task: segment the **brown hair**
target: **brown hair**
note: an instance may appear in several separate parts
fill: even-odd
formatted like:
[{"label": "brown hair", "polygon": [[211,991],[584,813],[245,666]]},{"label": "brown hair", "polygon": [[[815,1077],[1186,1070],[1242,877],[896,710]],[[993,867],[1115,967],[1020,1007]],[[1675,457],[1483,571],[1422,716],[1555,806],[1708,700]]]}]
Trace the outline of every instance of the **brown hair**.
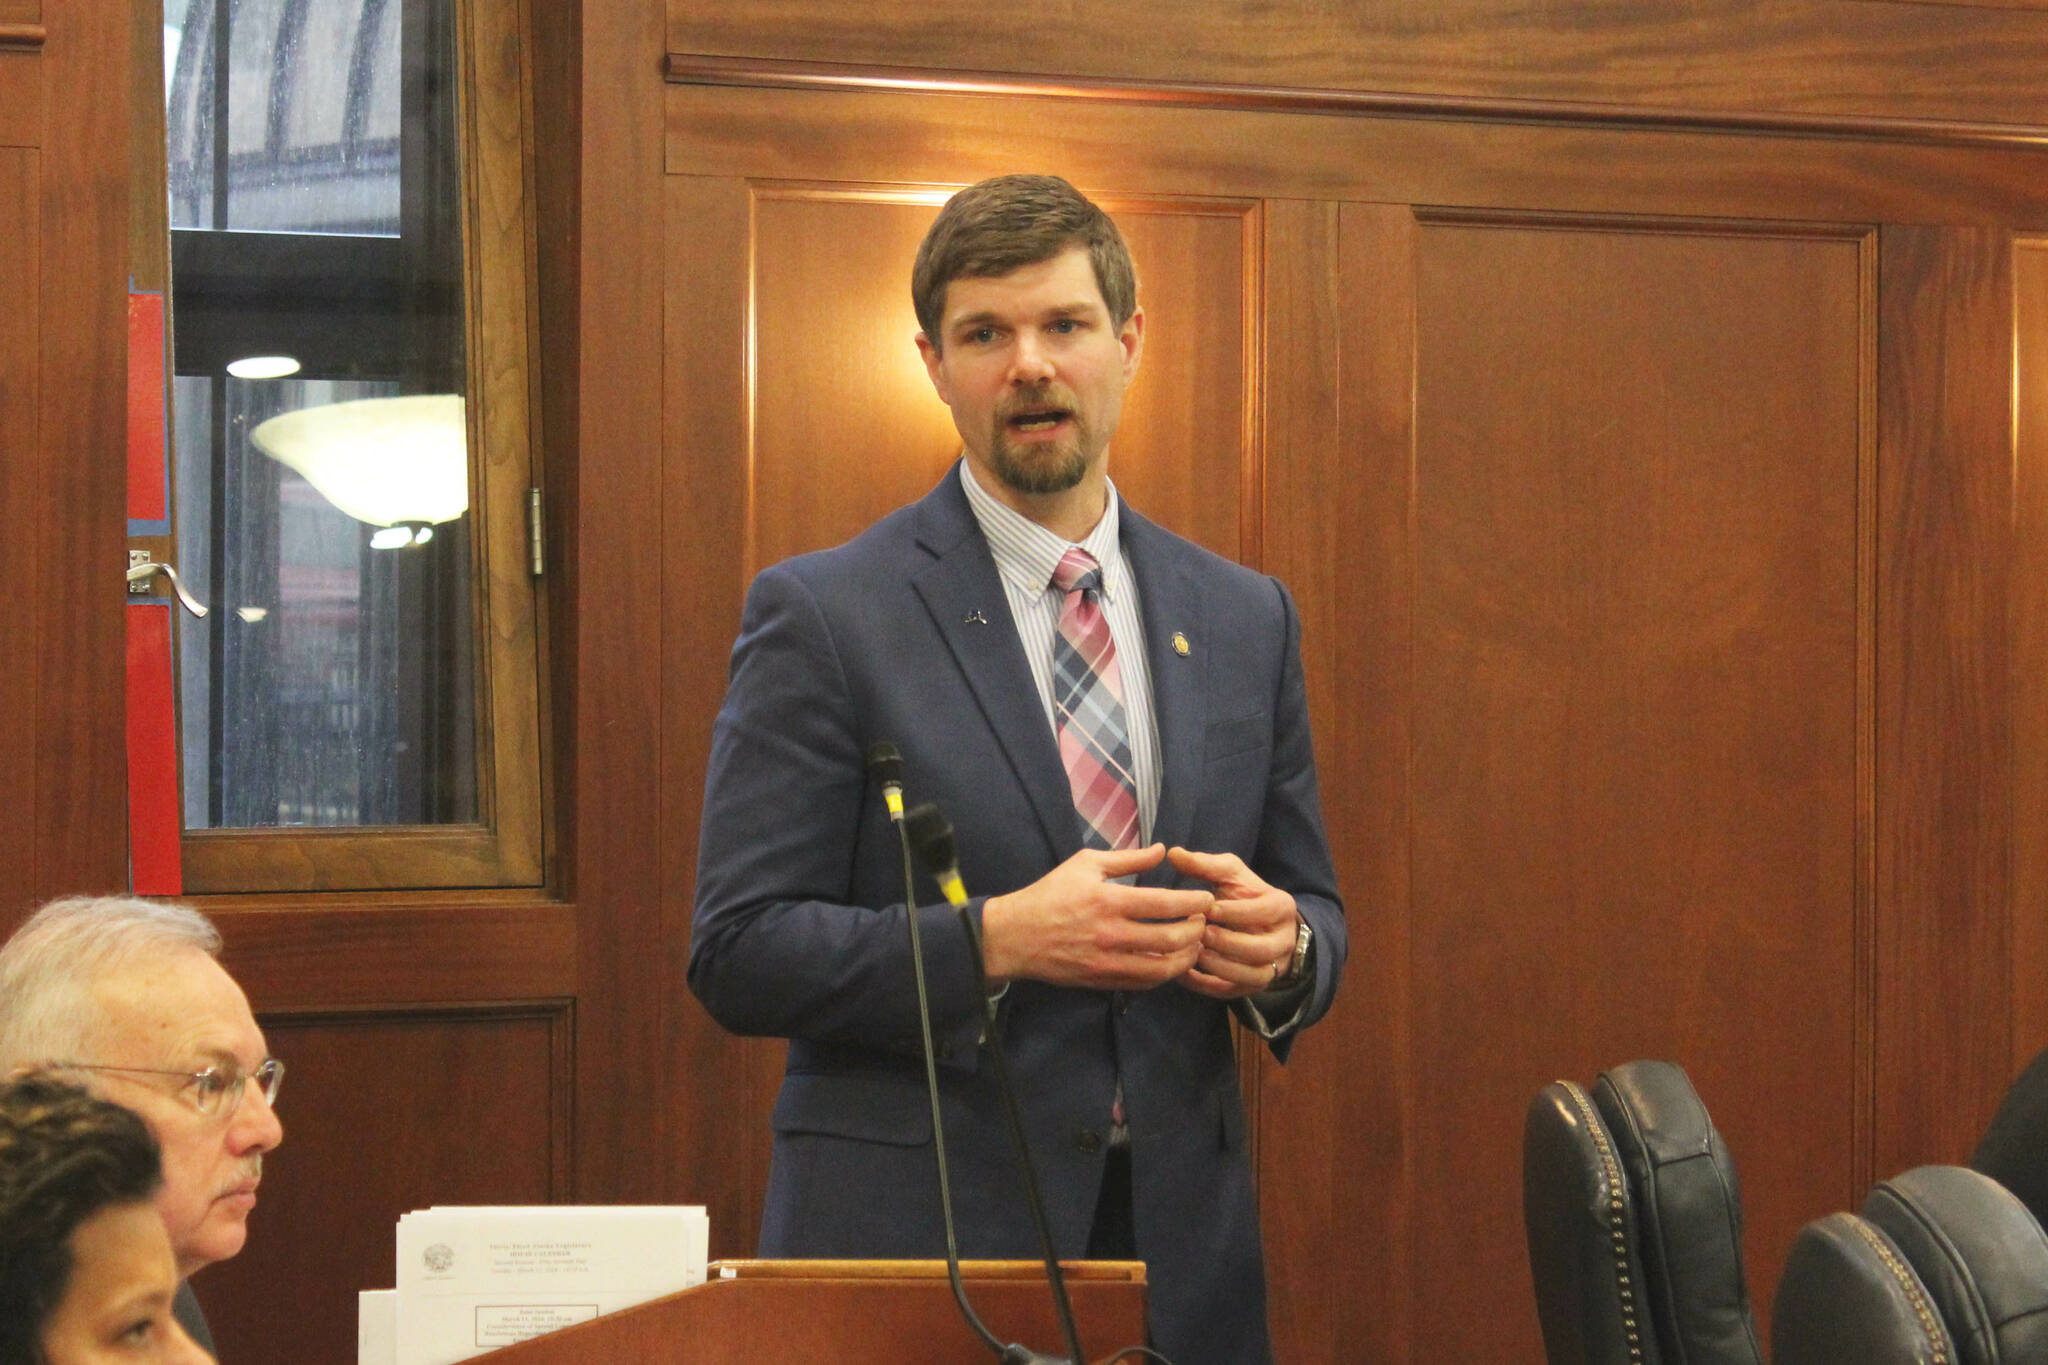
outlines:
[{"label": "brown hair", "polygon": [[0,1365],[31,1365],[44,1359],[38,1338],[46,1321],[64,1296],[73,1268],[71,1234],[105,1207],[142,1203],[152,1196],[161,1182],[159,1147],[141,1120],[131,1112],[38,1072],[0,1086]]},{"label": "brown hair", "polygon": [[920,327],[935,349],[942,349],[941,326],[946,288],[953,279],[996,276],[1050,259],[1073,246],[1087,247],[1100,293],[1118,329],[1136,312],[1136,273],[1122,236],[1107,214],[1062,178],[1046,175],[1009,175],[984,180],[952,195],[930,228],[918,251],[912,274],[913,301]]}]

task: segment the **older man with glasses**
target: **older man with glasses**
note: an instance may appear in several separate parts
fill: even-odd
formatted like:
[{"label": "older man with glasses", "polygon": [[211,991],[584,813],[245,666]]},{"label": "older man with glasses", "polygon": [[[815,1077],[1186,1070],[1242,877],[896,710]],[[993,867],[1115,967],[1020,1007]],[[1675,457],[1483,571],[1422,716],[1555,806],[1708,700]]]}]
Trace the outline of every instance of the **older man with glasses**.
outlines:
[{"label": "older man with glasses", "polygon": [[[0,950],[0,1078],[38,1067],[64,1075],[141,1115],[161,1146],[165,1179],[157,1198],[182,1278],[241,1251],[261,1177],[263,1156],[283,1139],[274,1108],[285,1067],[270,1056],[243,992],[219,964],[220,934],[204,916],[189,908],[120,897],[52,901],[34,914]],[[211,1352],[211,1338],[188,1285],[181,1286],[176,1313],[188,1332]]]}]

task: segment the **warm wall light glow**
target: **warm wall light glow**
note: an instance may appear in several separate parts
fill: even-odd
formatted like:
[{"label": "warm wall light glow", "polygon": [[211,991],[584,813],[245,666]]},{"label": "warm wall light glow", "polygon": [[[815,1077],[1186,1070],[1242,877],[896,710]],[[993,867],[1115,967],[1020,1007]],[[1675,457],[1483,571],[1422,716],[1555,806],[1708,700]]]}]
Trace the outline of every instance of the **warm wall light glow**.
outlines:
[{"label": "warm wall light glow", "polygon": [[279,355],[263,355],[239,358],[227,364],[226,371],[230,376],[247,380],[256,380],[282,378],[297,373],[301,367],[300,363],[295,357]]},{"label": "warm wall light glow", "polygon": [[430,526],[463,516],[468,504],[468,467],[464,404],[461,395],[416,395],[358,400],[299,410],[274,417],[256,427],[249,438],[264,454],[297,471],[337,508],[360,521],[404,533],[404,542],[387,536],[391,544],[420,543],[431,537]]}]

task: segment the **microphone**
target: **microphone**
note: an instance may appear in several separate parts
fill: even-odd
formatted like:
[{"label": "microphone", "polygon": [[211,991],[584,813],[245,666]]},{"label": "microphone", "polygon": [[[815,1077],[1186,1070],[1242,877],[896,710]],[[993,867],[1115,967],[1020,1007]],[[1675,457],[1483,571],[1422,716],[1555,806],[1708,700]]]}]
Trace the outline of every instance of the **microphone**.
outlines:
[{"label": "microphone", "polygon": [[904,886],[904,905],[918,1012],[922,1057],[932,1128],[937,1181],[946,1247],[946,1262],[951,1291],[964,1321],[1002,1363],[1013,1361],[1012,1347],[1006,1347],[981,1320],[970,1303],[962,1275],[953,1211],[929,1000],[924,963],[910,840],[906,829],[902,795],[903,761],[897,746],[887,741],[876,741],[866,752],[866,767],[880,784],[886,807],[898,835]]},{"label": "microphone", "polygon": [[884,803],[892,821],[900,824],[904,818],[903,786],[904,762],[896,745],[883,739],[870,745],[865,756],[866,767],[881,787]]},{"label": "microphone", "polygon": [[[980,933],[966,907],[969,899],[959,874],[953,827],[935,804],[925,802],[908,810],[901,827],[908,845],[915,848],[923,865],[953,907],[969,945],[969,957],[978,991],[988,1004],[989,1020],[985,1042],[1025,1189],[1028,1210],[1040,1242],[1048,1282],[1070,1355],[1064,1359],[1074,1365],[1086,1365],[1073,1312],[1050,1232],[1049,1223],[1002,1046],[994,1002],[990,1001]],[[1061,1365],[1059,1358],[1046,1358],[1014,1343],[1000,1355],[1005,1365]]]},{"label": "microphone", "polygon": [[[907,836],[926,870],[934,879],[942,893],[956,910],[965,908],[969,899],[959,873],[953,828],[934,803],[922,803],[909,811],[904,818]],[[969,920],[969,936],[975,933]],[[981,960],[977,952],[975,959],[977,966]]]}]

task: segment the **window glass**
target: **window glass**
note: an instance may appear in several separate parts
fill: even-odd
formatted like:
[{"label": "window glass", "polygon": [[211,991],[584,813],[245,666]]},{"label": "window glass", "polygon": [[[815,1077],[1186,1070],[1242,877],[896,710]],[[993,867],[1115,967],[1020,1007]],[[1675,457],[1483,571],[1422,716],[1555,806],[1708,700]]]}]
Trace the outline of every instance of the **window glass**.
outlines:
[{"label": "window glass", "polygon": [[477,820],[477,697],[468,505],[470,484],[452,25],[448,0],[168,0],[165,10],[166,105],[172,250],[173,420],[179,555],[186,579],[214,611],[181,624],[178,684],[187,829],[453,824]]}]

